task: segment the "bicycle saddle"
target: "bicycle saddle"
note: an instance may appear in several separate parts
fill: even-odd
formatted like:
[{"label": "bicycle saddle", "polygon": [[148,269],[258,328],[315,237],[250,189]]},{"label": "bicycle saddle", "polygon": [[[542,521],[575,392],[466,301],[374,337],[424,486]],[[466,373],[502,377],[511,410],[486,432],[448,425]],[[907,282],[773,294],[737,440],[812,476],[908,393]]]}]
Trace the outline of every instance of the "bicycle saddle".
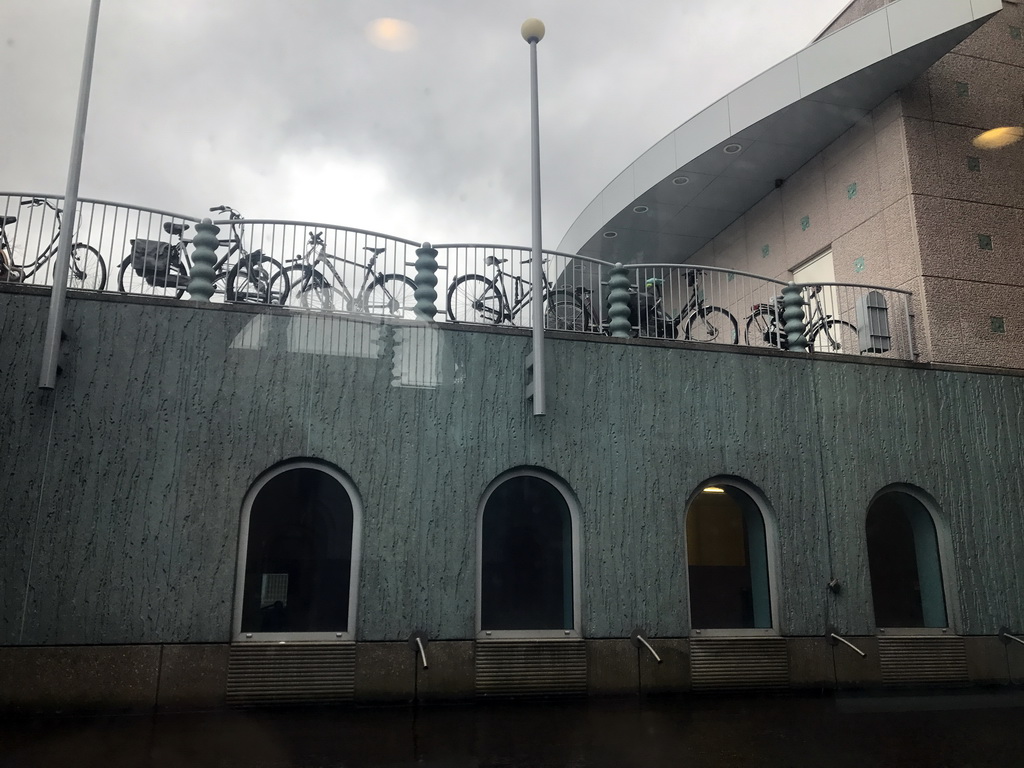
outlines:
[{"label": "bicycle saddle", "polygon": [[485,264],[491,266],[500,265],[508,260],[506,259],[499,258],[493,255],[485,256]]},{"label": "bicycle saddle", "polygon": [[0,219],[0,226],[4,226],[15,223],[17,221],[17,217],[11,216],[2,216]]},{"label": "bicycle saddle", "polygon": [[171,235],[180,235],[189,228],[190,225],[182,223],[170,222],[165,222],[163,225],[164,230]]},{"label": "bicycle saddle", "polygon": [[380,255],[382,253],[387,249],[385,247],[378,248],[366,246],[363,250],[369,251],[374,256]]}]

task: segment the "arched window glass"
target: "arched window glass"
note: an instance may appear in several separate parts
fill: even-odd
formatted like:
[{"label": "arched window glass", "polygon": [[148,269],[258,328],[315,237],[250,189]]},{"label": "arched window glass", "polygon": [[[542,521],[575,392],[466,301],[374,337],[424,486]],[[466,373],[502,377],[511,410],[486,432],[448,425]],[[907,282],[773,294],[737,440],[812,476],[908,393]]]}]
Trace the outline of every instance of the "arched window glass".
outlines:
[{"label": "arched window glass", "polygon": [[947,627],[947,618],[936,528],[931,514],[921,501],[909,493],[890,490],[878,496],[869,508],[866,523],[867,547],[876,627]]},{"label": "arched window glass", "polygon": [[703,488],[694,498],[686,513],[686,536],[691,624],[694,629],[767,629],[772,627],[772,609],[765,521],[759,506],[752,496],[740,487],[722,481]]},{"label": "arched window glass", "polygon": [[256,483],[247,498],[240,577],[240,605],[236,612],[236,626],[243,635],[262,634],[282,635],[320,633],[333,637],[350,632],[354,611],[358,515],[345,479],[337,472],[312,463],[294,463],[273,471]]},{"label": "arched window glass", "polygon": [[503,631],[573,630],[575,626],[575,588],[573,521],[567,498],[557,486],[538,475],[519,473],[501,482],[486,495],[480,526],[480,603],[479,618],[481,631]]}]

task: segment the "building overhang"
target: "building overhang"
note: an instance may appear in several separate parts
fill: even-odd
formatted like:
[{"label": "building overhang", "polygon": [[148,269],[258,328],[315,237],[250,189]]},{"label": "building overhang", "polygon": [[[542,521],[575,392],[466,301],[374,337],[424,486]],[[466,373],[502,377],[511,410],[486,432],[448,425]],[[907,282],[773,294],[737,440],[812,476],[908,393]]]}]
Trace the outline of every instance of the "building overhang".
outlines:
[{"label": "building overhang", "polygon": [[586,207],[564,236],[557,250],[620,262],[683,263],[776,187],[899,89],[904,88],[1001,9],[1001,0],[897,0],[817,41],[743,85],[690,119],[634,161]]}]

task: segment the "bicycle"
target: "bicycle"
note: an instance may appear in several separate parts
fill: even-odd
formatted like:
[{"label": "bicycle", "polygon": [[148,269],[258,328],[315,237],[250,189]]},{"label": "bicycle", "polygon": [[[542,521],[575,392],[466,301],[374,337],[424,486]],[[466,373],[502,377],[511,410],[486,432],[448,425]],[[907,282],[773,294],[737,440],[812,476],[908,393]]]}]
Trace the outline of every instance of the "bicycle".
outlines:
[{"label": "bicycle", "polygon": [[[230,233],[228,238],[219,240],[219,244],[229,246],[227,252],[217,260],[214,266],[214,284],[216,293],[220,283],[224,284],[225,299],[229,302],[272,304],[283,304],[287,291],[287,282],[278,284],[279,293],[270,290],[270,278],[284,268],[281,263],[257,250],[248,252],[243,245],[244,227],[240,213],[229,206],[214,206],[209,211],[229,214]],[[145,294],[181,299],[187,291],[193,265],[187,246],[194,241],[185,238],[184,233],[190,228],[190,224],[168,221],[162,225],[168,235],[178,238],[176,243],[143,239],[130,239],[132,253],[119,264],[118,287],[122,293],[132,293],[133,275],[141,278],[153,289]],[[238,257],[229,268],[229,263],[237,253]]]},{"label": "bicycle", "polygon": [[[821,295],[823,285],[807,286],[808,303],[812,308],[806,324],[806,335],[809,353],[814,351],[859,354],[859,339],[857,329],[852,323],[837,318],[827,313]],[[772,303],[760,303],[753,305],[751,315],[746,319],[745,338],[747,344],[753,346],[768,346],[783,350],[788,349],[788,338],[784,328],[782,296],[777,296]]]},{"label": "bicycle", "polygon": [[[306,252],[291,260],[270,278],[271,293],[285,295],[282,304],[305,309],[332,310],[394,316],[407,319],[415,318],[415,281],[406,275],[376,271],[377,260],[387,248],[365,246],[363,250],[370,255],[365,263],[328,253],[322,232],[310,231]],[[355,294],[348,288],[334,263],[348,264],[364,269],[363,281]]]},{"label": "bicycle", "polygon": [[[56,256],[60,235],[62,210],[49,200],[41,198],[34,198],[20,202],[24,206],[45,206],[54,211],[56,227],[52,238],[31,264],[20,264],[16,262],[12,243],[7,234],[6,227],[18,221],[16,216],[0,216],[0,282],[24,282],[43,269],[50,260]],[[97,249],[87,244],[79,242],[71,246],[67,288],[98,291],[104,288],[108,271],[105,262]]]},{"label": "bicycle", "polygon": [[[674,315],[665,311],[662,289],[664,278],[650,277],[644,282],[645,292],[631,291],[630,301],[632,333],[633,337],[679,339],[698,342],[738,344],[738,322],[733,314],[721,307],[706,304],[703,289],[698,280],[699,270],[686,270],[688,292],[687,303]],[[584,304],[595,325],[596,321],[588,295]],[[610,320],[605,320],[601,327],[610,335]]]},{"label": "bicycle", "polygon": [[[478,274],[466,274],[456,277],[449,286],[447,293],[447,316],[452,321],[491,324],[512,323],[532,300],[533,287],[526,278],[506,272],[501,265],[508,261],[492,254],[485,257],[484,263],[495,268],[494,279]],[[549,329],[583,331],[590,330],[592,316],[579,296],[581,288],[575,293],[568,290],[554,288],[544,273],[542,289],[542,301],[546,304],[545,327]],[[505,278],[511,281],[511,301]],[[531,257],[523,260],[522,264],[530,264]]]}]

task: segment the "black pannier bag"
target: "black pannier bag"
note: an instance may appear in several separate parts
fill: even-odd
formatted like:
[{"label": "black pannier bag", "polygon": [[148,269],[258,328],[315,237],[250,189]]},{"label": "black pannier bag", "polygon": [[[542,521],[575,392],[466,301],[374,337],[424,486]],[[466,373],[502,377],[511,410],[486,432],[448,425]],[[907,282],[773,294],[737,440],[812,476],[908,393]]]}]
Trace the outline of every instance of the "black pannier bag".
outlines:
[{"label": "black pannier bag", "polygon": [[132,265],[136,273],[143,278],[151,285],[165,287],[176,284],[180,275],[180,267],[177,250],[169,243],[154,240],[134,239],[132,243]]}]

